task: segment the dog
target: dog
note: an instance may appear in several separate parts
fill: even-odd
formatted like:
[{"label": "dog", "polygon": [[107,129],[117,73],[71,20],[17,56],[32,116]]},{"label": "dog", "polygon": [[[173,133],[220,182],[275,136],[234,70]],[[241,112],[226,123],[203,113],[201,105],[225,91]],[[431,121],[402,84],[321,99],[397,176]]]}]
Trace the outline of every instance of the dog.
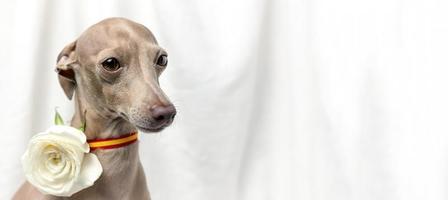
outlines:
[{"label": "dog", "polygon": [[[171,124],[176,114],[176,109],[165,94],[160,88],[158,78],[167,66],[167,52],[159,46],[154,36],[149,29],[142,25],[124,18],[108,18],[90,27],[75,41],[67,45],[58,56],[56,69],[60,84],[65,94],[70,100],[74,98],[75,104],[75,113],[71,122],[72,127],[81,127],[84,118],[87,123],[85,134],[88,139],[116,138],[124,134],[138,131],[147,132],[158,132]],[[80,191],[69,197],[60,197],[42,194],[28,182],[24,183],[12,198],[16,200],[60,199],[107,200],[146,200],[150,199],[145,176],[138,154],[138,142],[127,146],[113,149],[99,149],[92,151],[99,159],[103,168],[103,172],[99,179],[92,186]]]}]

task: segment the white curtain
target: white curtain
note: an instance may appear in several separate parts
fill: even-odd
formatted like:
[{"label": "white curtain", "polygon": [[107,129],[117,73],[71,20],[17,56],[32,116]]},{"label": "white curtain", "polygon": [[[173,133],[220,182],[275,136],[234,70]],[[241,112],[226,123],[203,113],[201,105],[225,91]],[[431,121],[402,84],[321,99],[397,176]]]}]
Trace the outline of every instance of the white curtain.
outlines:
[{"label": "white curtain", "polygon": [[24,180],[20,160],[30,136],[51,126],[55,106],[67,120],[73,113],[73,102],[68,101],[59,87],[54,69],[56,56],[64,46],[75,39],[89,26],[107,17],[119,16],[128,18],[143,24],[152,30],[159,42],[169,52],[169,66],[161,78],[162,87],[178,108],[179,113],[174,124],[160,134],[142,135],[140,142],[140,156],[146,172],[152,199],[157,200],[443,200],[448,198],[448,0],[379,0],[375,1],[343,0],[245,0],[210,1],[160,0],[143,1],[131,0],[84,0],[72,1],[64,0],[34,1],[16,0],[0,2],[0,84],[1,89],[0,148],[0,199],[9,199]]}]

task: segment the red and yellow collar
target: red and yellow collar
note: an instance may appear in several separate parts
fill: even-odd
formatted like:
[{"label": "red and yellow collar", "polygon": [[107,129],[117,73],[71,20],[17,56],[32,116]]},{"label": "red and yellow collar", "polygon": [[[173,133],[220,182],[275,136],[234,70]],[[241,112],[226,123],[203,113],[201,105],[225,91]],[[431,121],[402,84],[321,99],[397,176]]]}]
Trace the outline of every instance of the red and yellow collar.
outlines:
[{"label": "red and yellow collar", "polygon": [[120,137],[116,138],[97,139],[87,140],[88,143],[90,147],[90,151],[92,151],[98,149],[112,149],[126,146],[131,144],[137,141],[138,139],[138,135],[137,131],[132,133],[126,134]]}]

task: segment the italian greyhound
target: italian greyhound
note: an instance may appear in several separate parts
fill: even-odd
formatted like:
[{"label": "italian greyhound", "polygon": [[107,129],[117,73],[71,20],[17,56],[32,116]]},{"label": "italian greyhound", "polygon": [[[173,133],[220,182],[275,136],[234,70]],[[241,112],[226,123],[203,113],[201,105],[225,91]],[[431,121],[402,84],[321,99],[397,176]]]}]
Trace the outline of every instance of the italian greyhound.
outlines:
[{"label": "italian greyhound", "polygon": [[[147,132],[158,132],[171,124],[176,113],[176,109],[160,88],[158,78],[167,66],[167,52],[159,46],[154,36],[147,28],[142,25],[123,18],[108,18],[90,27],[75,41],[67,45],[58,56],[56,69],[60,84],[69,99],[75,98],[75,113],[71,121],[71,126],[80,127],[85,119],[87,123],[85,134],[88,139],[117,138],[124,134],[138,131]],[[99,179],[90,187],[80,191],[69,197],[59,197],[42,194],[28,182],[24,183],[13,198],[17,200],[59,199],[106,200],[146,200],[150,199],[145,176],[138,154],[138,142],[127,146],[113,149],[98,149],[91,152],[97,155],[103,168],[103,172]]]}]

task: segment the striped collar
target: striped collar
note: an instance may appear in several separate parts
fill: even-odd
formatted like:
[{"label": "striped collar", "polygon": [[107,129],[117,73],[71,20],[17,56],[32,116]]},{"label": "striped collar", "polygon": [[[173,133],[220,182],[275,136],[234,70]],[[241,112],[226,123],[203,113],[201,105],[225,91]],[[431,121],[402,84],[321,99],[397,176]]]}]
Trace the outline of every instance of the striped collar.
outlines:
[{"label": "striped collar", "polygon": [[138,139],[138,135],[137,131],[132,133],[126,134],[117,138],[96,139],[88,140],[87,141],[90,147],[90,151],[92,151],[98,149],[111,149],[123,147],[131,144],[137,141]]}]

